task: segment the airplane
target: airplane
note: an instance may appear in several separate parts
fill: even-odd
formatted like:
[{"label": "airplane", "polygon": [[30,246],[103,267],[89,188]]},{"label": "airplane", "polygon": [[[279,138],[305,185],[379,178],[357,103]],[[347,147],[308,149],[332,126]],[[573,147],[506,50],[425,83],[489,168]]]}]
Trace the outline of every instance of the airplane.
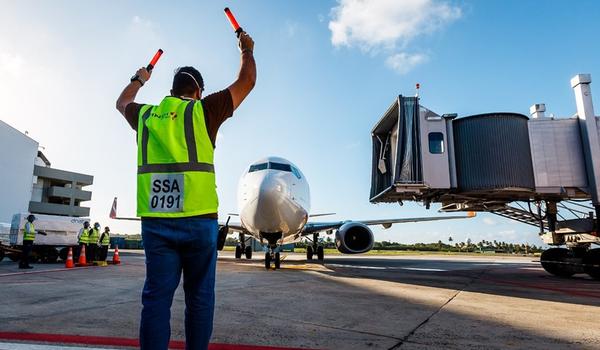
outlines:
[{"label": "airplane", "polygon": [[[240,260],[243,254],[248,259],[252,258],[253,251],[245,236],[250,236],[266,247],[265,258],[265,268],[270,270],[272,262],[276,270],[281,266],[280,250],[283,245],[306,238],[313,243],[307,247],[307,260],[312,260],[315,254],[320,261],[324,261],[324,248],[319,243],[319,234],[323,232],[331,235],[335,229],[335,241],[337,249],[343,254],[358,254],[367,252],[374,247],[374,235],[369,226],[380,225],[387,229],[393,224],[470,218],[475,217],[475,212],[470,212],[464,216],[447,216],[367,220],[356,221],[352,220],[323,222],[308,221],[310,217],[332,215],[334,213],[310,214],[310,192],[307,179],[297,166],[284,158],[271,156],[256,161],[247,167],[239,182],[238,189],[238,202],[239,214],[229,214],[240,217],[240,223],[229,223],[229,217],[226,223],[219,223],[219,230],[228,234],[239,233],[239,243],[236,247],[235,258]],[[118,217],[116,213],[117,198],[115,197],[109,218],[124,220],[139,220],[139,218]]]}]

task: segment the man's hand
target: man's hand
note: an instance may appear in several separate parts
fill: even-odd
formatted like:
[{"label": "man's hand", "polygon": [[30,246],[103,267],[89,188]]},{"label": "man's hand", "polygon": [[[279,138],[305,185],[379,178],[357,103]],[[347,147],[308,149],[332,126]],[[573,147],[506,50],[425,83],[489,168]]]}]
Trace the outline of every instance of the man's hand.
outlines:
[{"label": "man's hand", "polygon": [[151,71],[149,72],[145,67],[141,67],[136,73],[136,74],[144,83],[148,81],[150,79],[151,75]]},{"label": "man's hand", "polygon": [[254,46],[254,42],[250,35],[245,32],[242,32],[239,37],[238,42],[238,46],[239,49],[242,53],[246,50],[252,52],[253,52]]}]

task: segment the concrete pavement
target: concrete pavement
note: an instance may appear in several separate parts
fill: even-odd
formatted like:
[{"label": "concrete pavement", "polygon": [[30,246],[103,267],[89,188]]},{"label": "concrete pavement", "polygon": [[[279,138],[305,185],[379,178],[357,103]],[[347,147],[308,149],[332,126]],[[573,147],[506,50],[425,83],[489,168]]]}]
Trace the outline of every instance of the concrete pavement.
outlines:
[{"label": "concrete pavement", "polygon": [[[532,258],[429,256],[328,256],[324,264],[306,263],[302,255],[287,254],[280,270],[265,270],[261,259],[235,261],[230,252],[223,252],[218,265],[217,299],[213,343],[242,344],[308,348],[365,349],[600,349],[600,282],[584,278],[565,280],[546,274]],[[1,331],[131,338],[137,338],[140,309],[140,294],[144,277],[144,258],[142,254],[121,253],[123,265],[100,268],[63,270],[61,265],[37,265],[33,273],[21,274],[14,263],[5,260],[0,263]],[[183,340],[183,295],[181,285],[176,294],[172,310],[172,340]]]}]

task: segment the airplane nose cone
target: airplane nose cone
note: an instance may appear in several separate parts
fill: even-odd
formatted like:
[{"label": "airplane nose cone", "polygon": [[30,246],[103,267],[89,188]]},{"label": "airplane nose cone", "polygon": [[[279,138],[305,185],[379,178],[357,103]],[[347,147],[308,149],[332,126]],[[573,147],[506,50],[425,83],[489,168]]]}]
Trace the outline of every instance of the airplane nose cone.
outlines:
[{"label": "airplane nose cone", "polygon": [[287,194],[286,184],[275,174],[267,172],[259,183],[256,199],[259,206],[272,212],[276,212],[278,207],[281,205]]},{"label": "airplane nose cone", "polygon": [[282,223],[286,221],[282,210],[288,206],[289,190],[285,182],[278,174],[267,171],[260,179],[257,179],[256,186],[253,190],[252,200],[242,209],[242,216],[245,224],[258,230],[265,232],[278,232],[282,230]]}]

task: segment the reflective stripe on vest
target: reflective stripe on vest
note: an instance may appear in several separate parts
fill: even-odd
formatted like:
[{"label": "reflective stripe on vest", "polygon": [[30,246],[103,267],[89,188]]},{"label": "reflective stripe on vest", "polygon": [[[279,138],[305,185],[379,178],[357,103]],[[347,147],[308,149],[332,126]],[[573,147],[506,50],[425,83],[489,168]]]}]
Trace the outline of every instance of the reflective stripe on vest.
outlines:
[{"label": "reflective stripe on vest", "polygon": [[84,228],[81,234],[79,239],[79,243],[88,244],[89,242],[89,229],[86,229]]},{"label": "reflective stripe on vest", "polygon": [[99,235],[99,230],[94,228],[89,231],[88,243],[91,244],[96,244],[98,243]]},{"label": "reflective stripe on vest", "polygon": [[26,241],[34,241],[36,232],[34,224],[30,222],[26,222],[24,228],[23,240]]},{"label": "reflective stripe on vest", "polygon": [[189,101],[170,96],[164,98],[159,106],[144,105],[140,111],[138,123],[138,164],[137,187],[137,215],[143,217],[186,217],[205,214],[216,213],[218,209],[218,203],[213,161],[214,157],[214,149],[207,130],[201,101]]}]

